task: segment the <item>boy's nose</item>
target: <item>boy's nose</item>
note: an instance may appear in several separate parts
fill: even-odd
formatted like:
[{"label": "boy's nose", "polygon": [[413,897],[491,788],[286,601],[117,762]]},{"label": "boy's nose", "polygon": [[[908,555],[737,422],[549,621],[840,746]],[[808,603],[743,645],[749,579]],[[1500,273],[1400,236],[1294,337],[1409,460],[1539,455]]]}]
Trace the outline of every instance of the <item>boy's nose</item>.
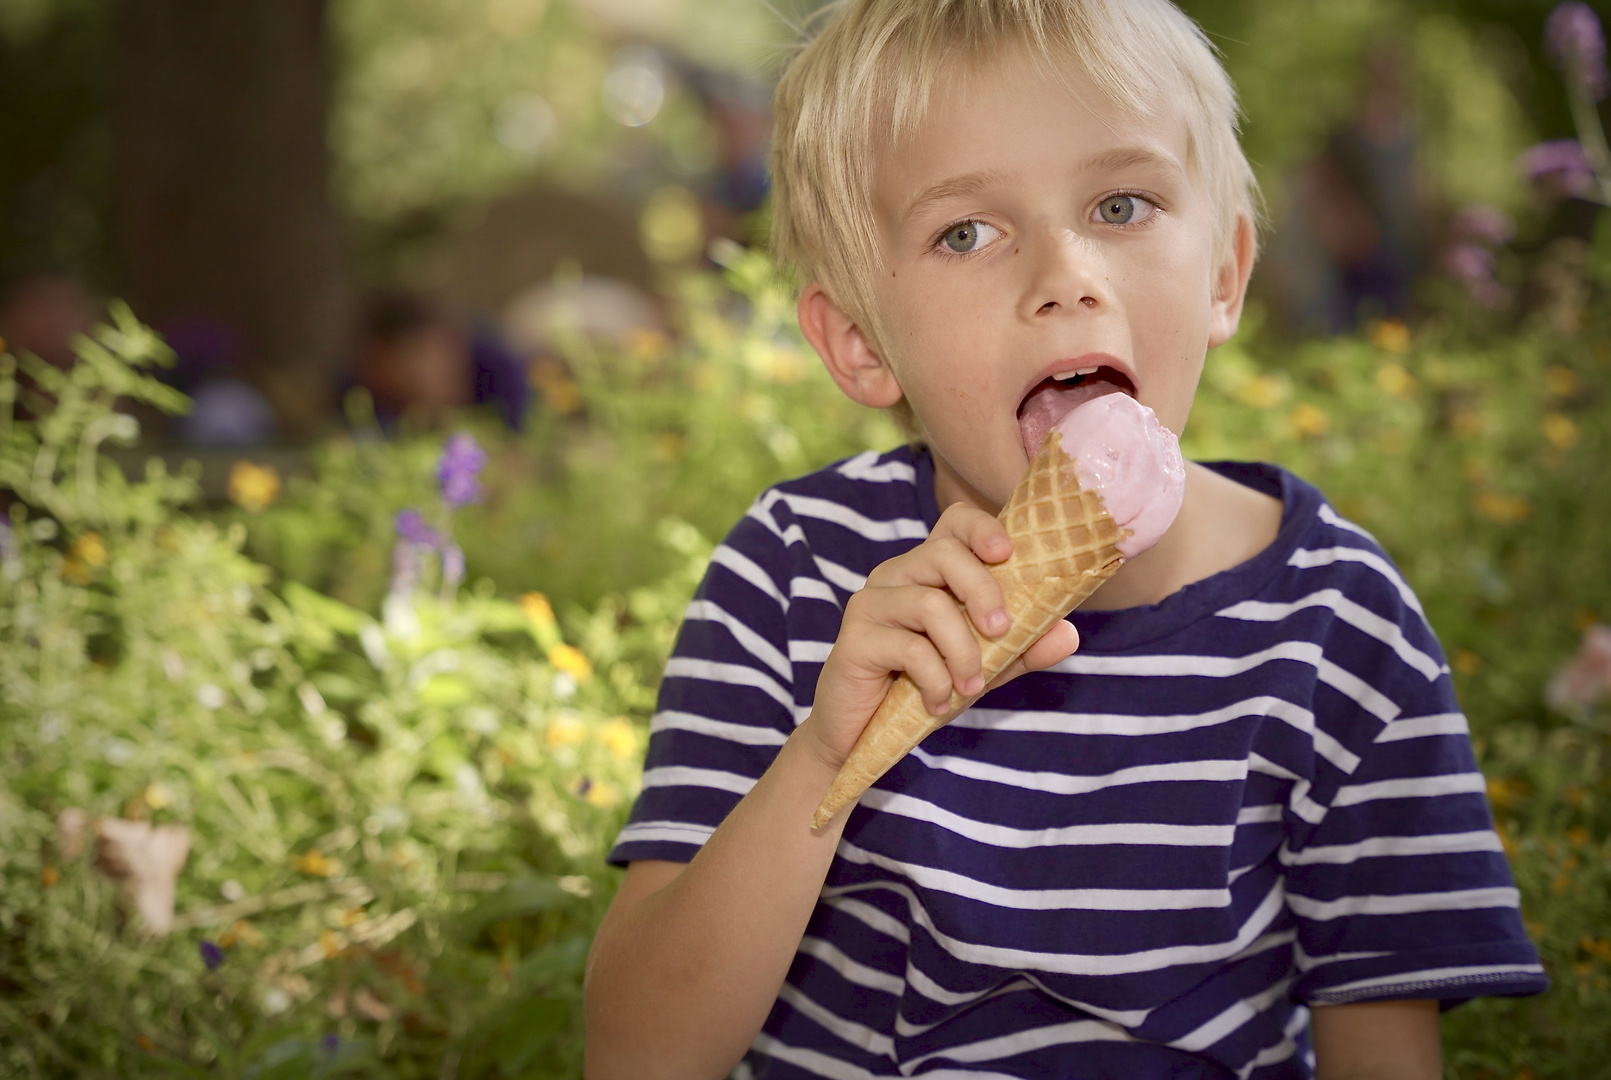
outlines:
[{"label": "boy's nose", "polygon": [[1032,275],[1024,300],[1025,314],[1040,317],[1102,307],[1106,297],[1105,276],[1102,271],[1100,255],[1087,240],[1065,231],[1060,235],[1047,235],[1036,246]]}]

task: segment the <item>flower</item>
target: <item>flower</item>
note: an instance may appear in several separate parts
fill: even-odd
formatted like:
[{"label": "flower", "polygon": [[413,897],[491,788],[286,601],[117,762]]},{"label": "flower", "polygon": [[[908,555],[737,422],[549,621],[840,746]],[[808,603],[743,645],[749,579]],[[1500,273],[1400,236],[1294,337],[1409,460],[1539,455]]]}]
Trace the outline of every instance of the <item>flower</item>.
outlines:
[{"label": "flower", "polygon": [[544,734],[544,742],[551,747],[576,746],[585,739],[586,729],[579,719],[569,715],[562,715],[549,722]]},{"label": "flower", "polygon": [[617,718],[605,723],[600,732],[600,739],[615,756],[625,759],[634,758],[638,751],[638,738],[636,730],[630,722],[623,718]]},{"label": "flower", "polygon": [[412,509],[404,509],[397,514],[395,520],[395,528],[399,537],[408,542],[425,548],[436,549],[440,548],[443,542],[441,535],[426,523],[424,517],[419,511]]},{"label": "flower", "polygon": [[1561,65],[1571,79],[1595,101],[1602,99],[1607,91],[1606,46],[1599,20],[1588,4],[1574,1],[1560,4],[1552,12],[1545,23],[1545,39],[1547,50]]},{"label": "flower", "polygon": [[1488,204],[1466,204],[1455,213],[1451,225],[1454,235],[1464,240],[1471,240],[1490,245],[1498,245],[1508,242],[1514,234],[1514,223],[1504,211]]},{"label": "flower", "polygon": [[445,592],[453,592],[463,580],[466,568],[464,552],[458,544],[448,543],[441,552],[442,566],[442,585]]},{"label": "flower", "polygon": [[436,474],[442,499],[450,507],[457,507],[479,501],[481,494],[477,477],[488,461],[488,457],[471,434],[460,432],[449,439],[439,460]]},{"label": "flower", "polygon": [[202,961],[209,971],[216,970],[224,961],[224,954],[219,945],[204,939],[199,942],[199,950]]},{"label": "flower", "polygon": [[551,664],[562,672],[571,676],[579,683],[585,683],[592,676],[592,667],[586,656],[578,649],[573,646],[561,643],[548,650],[547,658]]},{"label": "flower", "polygon": [[340,866],[317,849],[313,849],[302,855],[292,857],[289,861],[292,868],[309,875],[329,878],[338,875]]},{"label": "flower", "polygon": [[1544,418],[1542,426],[1546,440],[1553,446],[1562,450],[1569,449],[1576,445],[1580,437],[1580,432],[1575,422],[1563,414],[1556,412],[1550,412]]},{"label": "flower", "polygon": [[1481,305],[1492,308],[1502,306],[1509,296],[1509,292],[1494,276],[1494,254],[1489,248],[1472,241],[1463,241],[1452,246],[1444,255],[1443,264],[1447,273],[1466,288],[1467,292]]},{"label": "flower", "polygon": [[1289,415],[1289,422],[1294,430],[1301,436],[1319,436],[1325,434],[1329,427],[1329,418],[1324,411],[1309,403],[1300,403],[1294,407]]},{"label": "flower", "polygon": [[261,466],[245,460],[234,462],[231,468],[227,491],[230,501],[251,513],[259,513],[274,502],[279,496],[282,486],[278,472],[270,466]]},{"label": "flower", "polygon": [[1412,346],[1412,334],[1407,324],[1395,319],[1374,320],[1368,327],[1367,336],[1373,346],[1382,351],[1402,354],[1409,352]]},{"label": "flower", "polygon": [[1547,685],[1545,695],[1546,703],[1559,711],[1570,713],[1583,712],[1597,704],[1611,689],[1611,628],[1595,622],[1585,630],[1577,655],[1554,674]]},{"label": "flower", "polygon": [[1521,160],[1522,169],[1531,182],[1558,197],[1580,197],[1586,195],[1594,186],[1593,170],[1583,146],[1576,139],[1556,139],[1537,144],[1523,153]]},{"label": "flower", "polygon": [[549,628],[556,625],[556,619],[551,604],[546,595],[540,592],[529,592],[519,596],[518,604],[535,625],[541,628]]}]

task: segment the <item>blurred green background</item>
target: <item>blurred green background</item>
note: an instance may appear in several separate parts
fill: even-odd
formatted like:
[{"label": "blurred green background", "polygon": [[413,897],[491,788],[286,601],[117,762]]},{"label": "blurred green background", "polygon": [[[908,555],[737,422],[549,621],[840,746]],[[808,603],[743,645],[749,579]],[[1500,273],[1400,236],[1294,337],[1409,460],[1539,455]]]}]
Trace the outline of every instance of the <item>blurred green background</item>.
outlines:
[{"label": "blurred green background", "polygon": [[[0,879],[0,1075],[580,1077],[582,961],[620,874],[602,862],[636,792],[659,669],[711,549],[766,484],[899,439],[891,422],[842,400],[797,334],[791,288],[765,255],[768,94],[808,5],[735,0],[0,0]],[[1192,457],[1272,459],[1313,481],[1384,544],[1419,593],[1448,654],[1552,991],[1538,999],[1473,1001],[1444,1017],[1447,1075],[1465,1080],[1611,1076],[1611,655],[1607,455],[1611,430],[1611,230],[1595,67],[1548,46],[1549,3],[1520,0],[1202,0],[1185,4],[1219,46],[1244,98],[1244,141],[1268,198],[1270,226],[1242,334],[1211,355],[1184,446]]]}]

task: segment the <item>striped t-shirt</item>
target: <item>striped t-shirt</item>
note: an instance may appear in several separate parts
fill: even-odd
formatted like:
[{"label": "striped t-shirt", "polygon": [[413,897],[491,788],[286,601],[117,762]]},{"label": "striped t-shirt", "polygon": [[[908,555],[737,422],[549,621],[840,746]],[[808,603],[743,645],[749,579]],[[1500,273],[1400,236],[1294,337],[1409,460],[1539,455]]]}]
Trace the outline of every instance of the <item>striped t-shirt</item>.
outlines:
[{"label": "striped t-shirt", "polygon": [[[1269,465],[1211,464],[1219,472],[1284,502],[1278,539],[1254,559],[1182,589],[1156,606],[1072,615],[1083,645],[1068,661],[995,690],[904,758],[854,808],[783,989],[735,1078],[1052,1077],[1310,1077],[1309,1005],[1389,998],[1464,998],[1541,992],[1548,982],[1519,917],[1518,901],[1443,655],[1414,595],[1380,547],[1299,478]],[[609,858],[687,861],[762,774],[809,707],[847,599],[875,566],[920,542],[938,518],[930,456],[904,448],[878,457],[868,453],[765,492],[717,550],[667,665],[638,801]]]}]

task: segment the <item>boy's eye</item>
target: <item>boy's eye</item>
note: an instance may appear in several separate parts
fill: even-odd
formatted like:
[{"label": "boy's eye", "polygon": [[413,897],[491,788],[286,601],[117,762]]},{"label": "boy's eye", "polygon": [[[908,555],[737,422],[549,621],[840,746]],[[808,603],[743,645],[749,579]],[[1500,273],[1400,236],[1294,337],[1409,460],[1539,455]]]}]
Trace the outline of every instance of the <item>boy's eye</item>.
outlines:
[{"label": "boy's eye", "polygon": [[1151,202],[1138,196],[1123,194],[1109,196],[1103,200],[1097,211],[1101,221],[1113,225],[1135,224],[1147,219],[1156,208]]},{"label": "boy's eye", "polygon": [[998,229],[982,222],[966,221],[957,224],[948,229],[941,237],[941,241],[950,252],[964,254],[977,250],[987,244],[1000,234]]}]

